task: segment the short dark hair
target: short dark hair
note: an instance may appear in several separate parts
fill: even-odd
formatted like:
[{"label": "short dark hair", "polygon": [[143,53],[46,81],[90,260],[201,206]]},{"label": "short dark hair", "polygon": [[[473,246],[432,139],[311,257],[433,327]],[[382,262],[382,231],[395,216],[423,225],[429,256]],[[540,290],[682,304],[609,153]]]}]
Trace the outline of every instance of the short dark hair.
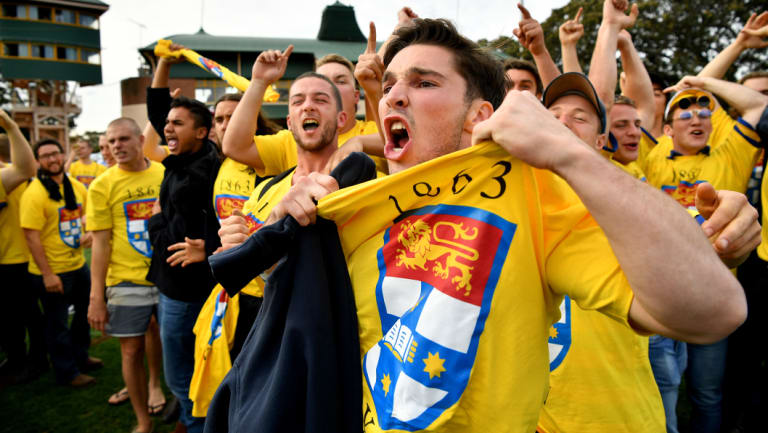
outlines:
[{"label": "short dark hair", "polygon": [[185,108],[189,111],[194,120],[194,127],[203,127],[208,131],[210,131],[212,124],[212,115],[210,111],[202,102],[182,96],[180,96],[172,100],[170,107],[171,109],[180,107]]},{"label": "short dark hair", "polygon": [[628,105],[633,107],[636,108],[636,103],[630,98],[626,96],[622,95],[616,95],[614,101],[614,105]]},{"label": "short dark hair", "polygon": [[340,92],[336,86],[329,78],[325,76],[312,71],[311,71],[300,74],[292,83],[291,87],[297,82],[302,79],[307,78],[317,78],[325,81],[330,84],[333,94],[335,100],[337,105],[337,109],[339,112],[343,111],[343,105],[341,96]]},{"label": "short dark hair", "polygon": [[215,115],[216,106],[217,107],[219,103],[226,101],[234,101],[239,103],[241,101],[242,97],[242,93],[236,92],[238,93],[226,93],[224,94],[220,97],[218,99],[215,103],[213,107],[213,111]]},{"label": "short dark hair", "polygon": [[533,63],[526,60],[521,59],[517,58],[509,58],[503,64],[503,68],[505,73],[509,70],[522,70],[530,72],[534,76],[535,80],[536,88],[536,94],[543,94],[543,83],[538,72],[537,67]]},{"label": "short dark hair", "polygon": [[465,99],[470,101],[476,98],[480,98],[491,103],[494,109],[498,108],[506,95],[506,85],[507,81],[501,63],[474,42],[461,35],[450,21],[443,19],[414,19],[412,25],[403,27],[396,32],[394,38],[388,46],[383,57],[384,66],[388,66],[396,54],[408,46],[420,44],[442,47],[451,51],[454,55],[454,61],[457,72],[464,78],[467,87]]},{"label": "short dark hair", "polygon": [[33,152],[36,160],[39,159],[38,152],[39,152],[39,148],[45,145],[56,145],[63,154],[64,150],[62,146],[57,140],[50,138],[46,138],[48,139],[43,139],[37,142],[33,147]]}]

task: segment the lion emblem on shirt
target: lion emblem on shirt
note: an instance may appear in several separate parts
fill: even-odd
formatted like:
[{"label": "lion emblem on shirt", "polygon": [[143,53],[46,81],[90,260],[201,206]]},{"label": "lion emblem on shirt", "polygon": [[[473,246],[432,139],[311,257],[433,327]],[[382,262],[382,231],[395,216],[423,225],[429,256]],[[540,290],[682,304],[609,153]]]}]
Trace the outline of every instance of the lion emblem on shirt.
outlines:
[{"label": "lion emblem on shirt", "polygon": [[472,240],[478,237],[478,228],[465,229],[464,224],[440,221],[432,226],[421,218],[413,222],[407,221],[403,222],[402,229],[397,238],[399,244],[403,247],[396,250],[396,266],[403,266],[407,269],[414,269],[418,268],[425,271],[431,270],[435,276],[444,280],[448,280],[455,285],[455,290],[465,290],[464,296],[469,296],[472,289],[471,281],[473,267],[464,262],[476,262],[479,257],[479,252],[475,249],[462,244],[459,240]]}]

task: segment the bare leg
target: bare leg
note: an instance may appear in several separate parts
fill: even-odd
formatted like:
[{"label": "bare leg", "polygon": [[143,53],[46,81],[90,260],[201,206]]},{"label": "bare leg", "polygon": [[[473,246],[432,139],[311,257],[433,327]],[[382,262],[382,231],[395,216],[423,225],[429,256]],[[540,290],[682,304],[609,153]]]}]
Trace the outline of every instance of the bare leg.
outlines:
[{"label": "bare leg", "polygon": [[162,347],[159,332],[159,327],[154,315],[151,319],[148,329],[145,335],[145,343],[149,373],[149,382],[148,386],[149,392],[149,396],[148,405],[152,407],[161,407],[166,401],[162,388],[160,376],[162,371]]},{"label": "bare leg", "polygon": [[122,360],[122,368],[123,376],[130,398],[131,403],[138,422],[138,430],[146,432],[150,431],[152,426],[151,419],[148,413],[147,404],[148,391],[146,384],[146,373],[143,365],[144,349],[144,336],[136,337],[120,337]]}]

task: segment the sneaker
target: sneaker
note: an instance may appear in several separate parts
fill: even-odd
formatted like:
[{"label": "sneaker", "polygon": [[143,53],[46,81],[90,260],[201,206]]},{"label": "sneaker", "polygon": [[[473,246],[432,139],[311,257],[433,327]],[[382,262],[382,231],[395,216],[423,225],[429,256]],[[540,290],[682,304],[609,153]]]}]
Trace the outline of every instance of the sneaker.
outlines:
[{"label": "sneaker", "polygon": [[167,423],[171,423],[179,419],[180,413],[180,401],[174,396],[172,394],[170,399],[167,403],[163,412],[162,415],[163,422]]},{"label": "sneaker", "polygon": [[70,386],[77,388],[85,387],[92,384],[96,381],[94,377],[83,374],[79,374],[70,382]]}]

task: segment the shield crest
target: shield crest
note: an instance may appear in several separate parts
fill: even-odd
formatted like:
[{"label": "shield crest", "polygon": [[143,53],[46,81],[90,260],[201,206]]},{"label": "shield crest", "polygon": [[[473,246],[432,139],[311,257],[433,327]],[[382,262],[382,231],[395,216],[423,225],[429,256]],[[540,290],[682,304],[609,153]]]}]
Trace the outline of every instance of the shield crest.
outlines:
[{"label": "shield crest", "polygon": [[215,196],[215,208],[217,216],[220,221],[232,215],[232,214],[235,209],[242,210],[244,205],[248,198],[236,195],[220,194]]},{"label": "shield crest", "polygon": [[550,373],[559,367],[565,358],[570,348],[572,340],[571,327],[571,304],[569,296],[565,296],[560,306],[560,319],[550,328],[550,332],[548,340],[550,367]]},{"label": "shield crest", "polygon": [[200,56],[198,60],[199,60],[201,64],[205,66],[209,71],[221,79],[223,77],[223,73],[219,64],[213,60]]},{"label": "shield crest", "polygon": [[152,249],[149,238],[148,229],[148,221],[152,213],[152,209],[155,199],[151,198],[149,199],[144,199],[124,202],[124,210],[126,221],[127,238],[131,246],[137,251],[146,257],[152,257]]},{"label": "shield crest", "polygon": [[60,237],[64,244],[72,248],[79,248],[82,231],[81,217],[82,213],[82,205],[78,204],[77,210],[69,210],[64,207],[58,208],[59,218],[59,231]]},{"label": "shield crest", "polygon": [[700,180],[692,182],[682,181],[676,186],[672,185],[662,185],[661,190],[668,194],[684,207],[688,208],[695,209],[695,200],[697,185],[706,181]]},{"label": "shield crest", "polygon": [[376,289],[377,303],[384,337],[366,353],[364,360],[365,378],[375,404],[380,426],[385,429],[420,430],[430,425],[447,409],[457,402],[466,388],[499,276],[517,226],[485,210],[462,206],[439,205],[422,208],[402,214],[384,234],[384,243],[377,253],[379,278]]}]

